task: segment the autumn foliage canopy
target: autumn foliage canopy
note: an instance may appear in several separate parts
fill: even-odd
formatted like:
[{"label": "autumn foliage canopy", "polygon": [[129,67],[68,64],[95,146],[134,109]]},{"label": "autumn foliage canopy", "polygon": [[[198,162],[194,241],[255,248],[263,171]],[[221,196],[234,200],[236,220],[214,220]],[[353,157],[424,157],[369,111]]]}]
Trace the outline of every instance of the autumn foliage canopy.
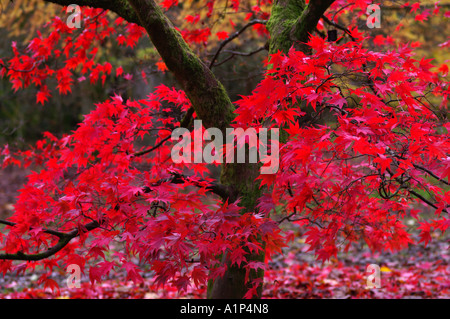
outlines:
[{"label": "autumn foliage canopy", "polygon": [[[435,65],[431,60],[416,56],[413,46],[387,38],[375,38],[354,23],[339,30],[337,41],[327,41],[325,20],[336,24],[344,15],[355,20],[366,16],[367,0],[352,1],[334,1],[307,42],[310,53],[292,47],[288,52],[274,52],[264,60],[266,73],[252,93],[237,100],[233,128],[280,128],[279,169],[276,174],[261,174],[255,181],[263,190],[255,210],[242,212],[240,200],[232,201],[217,188],[217,178],[210,174],[213,163],[174,163],[171,159],[171,131],[183,125],[184,115],[190,113],[191,103],[184,91],[161,84],[144,99],[125,99],[117,94],[97,103],[94,108],[70,134],[58,137],[47,131],[35,145],[20,150],[6,145],[0,151],[2,166],[15,165],[33,169],[21,191],[12,216],[2,222],[4,229],[0,235],[0,273],[31,270],[40,265],[49,271],[39,279],[48,287],[54,286],[50,274],[54,268],[77,264],[92,282],[101,281],[104,276],[119,270],[125,270],[129,279],[139,283],[142,279],[137,260],[149,266],[158,285],[172,285],[184,291],[189,285],[200,286],[224,274],[227,265],[219,262],[218,255],[229,251],[232,263],[249,271],[267,268],[267,263],[246,260],[247,253],[265,250],[267,260],[288,243],[289,237],[280,227],[289,221],[306,231],[306,241],[319,260],[327,260],[361,240],[374,250],[399,250],[415,243],[402,221],[406,215],[418,219],[421,244],[428,245],[433,230],[447,231],[450,224],[448,207],[450,203],[450,124],[446,121],[450,92],[447,64]],[[99,44],[109,40],[132,49],[146,36],[145,29],[101,9],[82,7],[82,29],[69,28],[63,18],[55,17],[26,45],[12,43],[12,56],[0,58],[0,75],[11,82],[13,91],[36,90],[36,103],[45,108],[50,96],[69,94],[80,81],[103,82],[109,77],[132,78],[125,68],[97,58]],[[245,6],[251,8],[242,22],[229,18],[231,30],[212,30],[201,23],[211,18],[218,2],[205,0],[205,12],[184,17],[189,25],[179,30],[189,46],[204,48],[209,41],[227,41],[241,25],[256,20],[247,31],[263,38],[269,38],[265,23],[270,16],[271,1],[228,1],[230,13]],[[405,10],[422,19],[436,15],[450,15],[437,5],[430,9],[407,5]],[[431,208],[436,213],[430,221],[422,219],[417,204]],[[164,0],[160,4],[164,11],[170,11],[182,3]],[[169,71],[161,59],[157,65],[161,73]],[[449,50],[450,40],[440,46],[442,50]],[[133,76],[147,77],[144,72]]]}]

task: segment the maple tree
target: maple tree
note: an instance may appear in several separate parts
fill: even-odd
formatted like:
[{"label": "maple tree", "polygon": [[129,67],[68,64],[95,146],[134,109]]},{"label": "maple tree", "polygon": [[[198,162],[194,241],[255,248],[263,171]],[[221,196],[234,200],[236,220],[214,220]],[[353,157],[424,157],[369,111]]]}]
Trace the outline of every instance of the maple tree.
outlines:
[{"label": "maple tree", "polygon": [[[133,257],[150,266],[156,287],[170,284],[182,292],[192,285],[199,287],[208,282],[208,298],[260,297],[268,257],[280,252],[288,239],[279,226],[289,221],[306,230],[307,242],[320,260],[328,260],[362,239],[372,250],[398,250],[414,243],[402,220],[407,215],[419,220],[420,241],[427,245],[433,230],[447,231],[450,224],[448,210],[450,203],[450,126],[446,119],[450,92],[447,64],[434,66],[426,57],[415,58],[412,46],[381,36],[371,37],[368,31],[357,27],[357,20],[367,16],[366,8],[372,1],[295,0],[261,1],[203,1],[201,14],[184,17],[190,25],[180,30],[167,17],[179,6],[189,6],[190,2],[142,0],[118,1],[50,0],[63,6],[75,3],[81,5],[82,30],[70,28],[62,18],[55,17],[23,48],[16,43],[12,44],[13,56],[0,59],[0,76],[8,78],[14,91],[36,87],[36,103],[44,105],[53,94],[68,95],[78,81],[104,82],[107,77],[131,77],[121,66],[97,59],[99,43],[110,40],[133,49],[141,38],[148,36],[162,58],[156,65],[161,72],[172,72],[180,88],[171,88],[161,84],[144,99],[124,99],[118,94],[98,103],[73,132],[59,138],[48,132],[30,149],[16,150],[6,146],[1,149],[2,166],[20,165],[34,169],[19,194],[13,217],[0,221],[5,227],[0,236],[0,272],[22,272],[42,265],[48,272],[39,278],[46,288],[56,285],[50,277],[53,268],[77,264],[92,282],[98,282],[112,271],[124,270],[131,281],[142,282],[141,272]],[[221,169],[220,179],[211,174],[211,163],[176,163],[171,160],[171,131],[180,127],[192,130],[194,119],[201,119],[205,128],[281,128],[278,173],[260,174],[261,163],[233,163],[213,164]],[[265,76],[251,94],[233,102],[213,71],[225,46],[249,30],[268,44],[252,52],[231,52],[230,57],[268,50]],[[234,31],[213,31],[199,22],[211,20],[216,10],[227,13],[245,12],[240,28],[229,18]],[[399,8],[409,11],[419,22],[433,15],[450,16],[437,2],[432,7],[406,3]],[[435,210],[435,219],[421,220],[416,201]],[[212,38],[219,43],[212,55],[198,55]],[[327,41],[326,28],[340,30],[337,41]],[[367,43],[388,45],[384,50],[367,49]],[[340,24],[340,18],[351,19],[348,27]],[[440,46],[448,51],[448,41]]]}]

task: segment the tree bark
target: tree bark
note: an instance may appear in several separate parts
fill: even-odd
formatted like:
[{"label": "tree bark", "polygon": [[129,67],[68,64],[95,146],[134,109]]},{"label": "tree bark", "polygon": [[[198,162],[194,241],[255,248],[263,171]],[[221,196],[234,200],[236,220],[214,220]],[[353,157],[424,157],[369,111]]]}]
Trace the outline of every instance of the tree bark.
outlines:
[{"label": "tree bark", "polygon": [[[229,201],[231,202],[240,199],[240,206],[243,207],[242,213],[256,211],[257,200],[261,194],[260,184],[254,180],[259,176],[260,165],[252,163],[225,163],[222,168],[221,182],[229,187],[231,195]],[[261,298],[262,294],[262,283],[264,276],[264,271],[261,269],[257,271],[252,270],[249,274],[248,281],[245,281],[246,274],[245,263],[240,266],[232,265],[228,253],[226,253],[221,257],[221,262],[227,265],[227,269],[223,277],[218,278],[208,284],[207,298],[212,299],[242,299],[246,293],[252,286],[254,280],[260,280],[261,284],[258,287],[255,298]],[[247,252],[246,258],[247,262],[254,261],[264,262],[265,256],[264,250],[259,253],[253,253]],[[264,248],[264,243],[260,241],[261,246]]]}]

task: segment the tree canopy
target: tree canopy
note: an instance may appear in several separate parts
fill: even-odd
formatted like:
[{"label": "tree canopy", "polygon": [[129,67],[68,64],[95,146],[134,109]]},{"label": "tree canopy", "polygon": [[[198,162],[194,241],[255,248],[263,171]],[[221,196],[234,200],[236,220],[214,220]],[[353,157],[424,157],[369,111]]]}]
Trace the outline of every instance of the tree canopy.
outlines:
[{"label": "tree canopy", "polygon": [[[114,270],[125,270],[129,279],[140,283],[142,271],[136,261],[149,266],[157,285],[172,285],[181,291],[208,283],[208,297],[259,297],[267,261],[290,240],[281,227],[287,222],[305,230],[307,243],[319,261],[326,261],[362,241],[374,251],[384,250],[397,251],[415,243],[402,220],[407,216],[417,218],[421,244],[428,245],[433,230],[445,231],[449,228],[450,182],[450,126],[447,120],[449,95],[448,56],[450,38],[432,34],[435,62],[417,41],[409,41],[410,31],[403,31],[398,16],[409,15],[419,29],[424,22],[449,21],[449,4],[427,2],[410,4],[384,1],[372,11],[366,9],[373,1],[236,0],[226,1],[129,0],[125,1],[55,0],[45,1],[64,6],[81,5],[79,16],[69,16],[65,7],[22,43],[12,42],[10,56],[0,57],[0,76],[10,81],[13,92],[35,91],[35,103],[45,108],[52,96],[68,97],[81,83],[104,84],[110,79],[149,81],[154,72],[166,74],[177,84],[151,86],[144,96],[134,97],[114,89],[106,100],[99,101],[74,129],[61,135],[46,131],[41,139],[25,149],[6,144],[0,151],[2,166],[17,165],[32,170],[16,201],[14,215],[0,221],[0,273],[31,270],[41,266],[48,270],[39,281],[52,287],[51,270],[75,264],[95,283]],[[226,161],[225,146],[216,147],[207,132],[225,133],[227,128],[279,130],[281,136],[272,135],[266,143],[259,141],[258,148],[269,145],[272,163],[259,157],[259,163]],[[236,97],[227,91],[239,92],[240,81],[225,84],[221,67],[238,69],[245,59],[264,71],[255,87],[247,94]],[[135,50],[142,45],[152,48],[152,72],[147,64],[131,71],[113,54],[115,46]],[[189,160],[179,163],[173,161],[174,129],[184,129],[191,138]],[[232,147],[251,149],[250,140],[237,135]],[[434,217],[426,220],[421,217],[420,205],[434,211]],[[196,160],[199,155],[217,155],[212,163]],[[268,175],[260,172],[277,161],[277,169]],[[68,26],[69,19],[80,19],[80,28]],[[381,29],[367,27],[381,16]],[[197,136],[203,141],[204,150],[195,143]]]}]

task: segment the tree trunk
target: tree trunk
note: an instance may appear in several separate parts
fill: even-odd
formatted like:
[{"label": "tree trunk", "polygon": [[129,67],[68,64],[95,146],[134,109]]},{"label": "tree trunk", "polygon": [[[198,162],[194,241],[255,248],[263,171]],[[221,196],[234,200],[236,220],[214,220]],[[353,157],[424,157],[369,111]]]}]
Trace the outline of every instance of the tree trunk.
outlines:
[{"label": "tree trunk", "polygon": [[[257,201],[261,194],[260,184],[254,180],[259,176],[260,168],[259,164],[247,163],[225,163],[222,169],[221,183],[228,185],[231,191],[230,201],[234,201],[240,197],[240,204],[243,208],[242,212],[255,212]],[[248,282],[245,281],[246,274],[245,263],[240,266],[232,265],[227,253],[221,256],[222,263],[227,263],[227,269],[223,277],[218,278],[208,285],[207,297],[211,299],[242,299],[247,291],[251,288],[253,281],[258,279],[262,282],[265,272],[261,269],[257,271],[252,270],[249,275]],[[263,251],[259,253],[249,253],[245,255],[247,262],[254,261],[264,262],[265,255]],[[262,297],[262,283],[258,286],[256,298]],[[263,248],[264,243],[260,242]]]}]

